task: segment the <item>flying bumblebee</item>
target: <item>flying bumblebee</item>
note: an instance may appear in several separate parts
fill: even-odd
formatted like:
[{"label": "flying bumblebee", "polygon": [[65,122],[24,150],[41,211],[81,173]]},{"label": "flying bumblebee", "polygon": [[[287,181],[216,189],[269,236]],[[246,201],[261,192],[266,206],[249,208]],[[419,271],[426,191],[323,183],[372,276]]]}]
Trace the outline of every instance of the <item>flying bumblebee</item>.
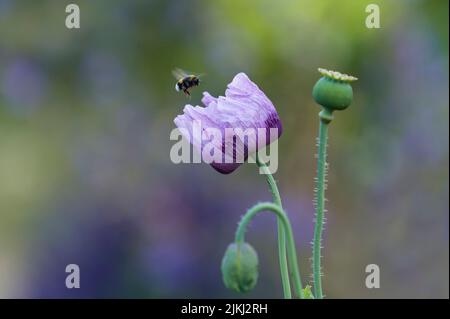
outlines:
[{"label": "flying bumblebee", "polygon": [[190,96],[190,94],[189,90],[193,87],[198,86],[200,83],[200,79],[201,75],[188,74],[188,73],[178,68],[172,71],[172,73],[177,80],[175,87],[176,91],[182,91],[184,92],[186,96]]}]

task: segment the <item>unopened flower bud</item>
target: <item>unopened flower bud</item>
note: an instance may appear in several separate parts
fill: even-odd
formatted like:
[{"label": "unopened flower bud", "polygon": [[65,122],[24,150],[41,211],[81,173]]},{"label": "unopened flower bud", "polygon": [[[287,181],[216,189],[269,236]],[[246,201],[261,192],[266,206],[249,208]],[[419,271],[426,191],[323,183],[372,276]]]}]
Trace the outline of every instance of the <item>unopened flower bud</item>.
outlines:
[{"label": "unopened flower bud", "polygon": [[222,260],[221,269],[225,286],[237,292],[247,292],[253,289],[257,282],[258,274],[258,257],[256,252],[250,244],[246,243],[231,243],[228,247]]}]

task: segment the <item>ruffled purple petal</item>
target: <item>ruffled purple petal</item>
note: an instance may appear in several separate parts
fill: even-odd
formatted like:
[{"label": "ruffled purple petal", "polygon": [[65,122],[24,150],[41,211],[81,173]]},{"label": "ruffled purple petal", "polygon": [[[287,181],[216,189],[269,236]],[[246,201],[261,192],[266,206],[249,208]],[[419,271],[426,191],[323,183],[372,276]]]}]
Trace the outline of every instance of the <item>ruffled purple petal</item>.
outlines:
[{"label": "ruffled purple petal", "polygon": [[207,92],[203,92],[203,96],[202,100],[201,100],[203,104],[207,107],[212,103],[217,102],[217,98],[216,98],[212,96]]}]

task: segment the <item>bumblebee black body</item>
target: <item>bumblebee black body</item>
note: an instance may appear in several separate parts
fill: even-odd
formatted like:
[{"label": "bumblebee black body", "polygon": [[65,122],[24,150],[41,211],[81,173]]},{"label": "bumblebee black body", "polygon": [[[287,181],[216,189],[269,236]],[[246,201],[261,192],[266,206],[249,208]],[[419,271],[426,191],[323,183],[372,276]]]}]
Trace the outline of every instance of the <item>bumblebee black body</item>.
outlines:
[{"label": "bumblebee black body", "polygon": [[189,90],[191,88],[199,85],[200,81],[198,77],[194,75],[190,75],[179,79],[176,84],[176,90],[179,91],[183,91],[186,95],[190,95]]}]

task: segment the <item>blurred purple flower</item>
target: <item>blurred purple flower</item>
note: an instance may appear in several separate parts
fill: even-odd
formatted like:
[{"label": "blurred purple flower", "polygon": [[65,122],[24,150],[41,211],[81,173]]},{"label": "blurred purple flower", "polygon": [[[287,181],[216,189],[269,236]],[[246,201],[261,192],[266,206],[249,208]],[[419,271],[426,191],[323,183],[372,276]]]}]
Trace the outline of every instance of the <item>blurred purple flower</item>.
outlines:
[{"label": "blurred purple flower", "polygon": [[[201,153],[207,142],[214,144],[214,152],[218,152],[222,160],[219,162],[215,160],[211,162],[212,167],[221,173],[226,174],[231,173],[242,164],[241,158],[245,160],[252,154],[276,140],[282,134],[282,125],[276,109],[272,103],[256,84],[251,81],[245,73],[238,73],[225,91],[225,96],[213,97],[208,92],[204,92],[202,102],[206,107],[188,105],[184,106],[183,114],[176,117],[174,121],[186,139]],[[213,134],[208,134],[208,129],[215,129],[221,131],[221,138],[216,144],[214,140],[209,141]],[[236,133],[238,129],[245,133],[249,129],[253,130],[254,134],[247,134],[243,140]],[[201,123],[201,137],[195,135],[195,122]],[[258,137],[259,132],[265,132],[265,141],[260,135],[261,141]],[[271,129],[276,129],[276,136],[270,134]]]},{"label": "blurred purple flower", "polygon": [[119,58],[116,57],[113,53],[98,51],[93,51],[87,53],[83,60],[81,68],[81,78],[83,91],[88,93],[88,96],[95,101],[94,105],[105,106],[111,106],[121,99],[123,94],[126,80],[126,72]]},{"label": "blurred purple flower", "polygon": [[42,101],[47,91],[47,79],[39,66],[27,59],[22,58],[18,58],[8,65],[3,75],[2,88],[3,93],[8,100],[14,105],[16,111],[20,113],[26,113],[31,112],[37,108]]}]

